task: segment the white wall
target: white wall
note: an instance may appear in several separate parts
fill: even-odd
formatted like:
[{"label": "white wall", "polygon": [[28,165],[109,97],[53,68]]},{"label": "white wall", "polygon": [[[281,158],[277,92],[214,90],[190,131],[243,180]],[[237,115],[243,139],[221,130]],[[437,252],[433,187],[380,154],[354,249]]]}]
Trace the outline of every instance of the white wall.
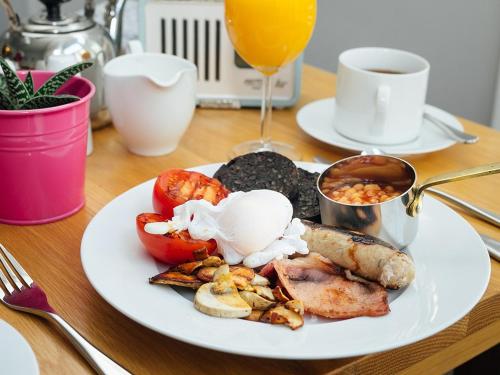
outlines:
[{"label": "white wall", "polygon": [[318,0],[318,18],[315,31],[305,56],[305,62],[333,71],[337,68],[337,57],[343,50],[359,46],[384,46],[409,50],[427,58],[431,65],[431,70],[427,102],[459,115],[483,123],[490,123],[493,104],[500,50],[500,0],[376,0]]},{"label": "white wall", "polygon": [[[427,58],[431,62],[428,102],[461,116],[483,123],[490,124],[500,51],[500,0],[318,0],[318,19],[314,35],[304,57],[306,62],[336,72],[337,57],[342,50],[359,46],[384,46],[409,50]],[[35,0],[13,0],[14,5],[23,18],[38,11],[39,3]],[[83,0],[74,0],[63,6],[63,10],[70,11],[83,7]],[[0,30],[6,29],[5,18],[0,15]]]}]

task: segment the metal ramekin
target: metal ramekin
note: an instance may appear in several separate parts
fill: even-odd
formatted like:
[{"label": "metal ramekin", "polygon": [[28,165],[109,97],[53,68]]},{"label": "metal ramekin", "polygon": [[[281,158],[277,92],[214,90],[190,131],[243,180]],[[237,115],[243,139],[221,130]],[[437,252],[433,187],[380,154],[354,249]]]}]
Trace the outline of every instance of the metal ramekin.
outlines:
[{"label": "metal ramekin", "polygon": [[[333,225],[372,235],[384,240],[401,249],[407,246],[415,239],[418,229],[418,214],[421,207],[424,190],[435,185],[498,173],[500,173],[500,163],[498,162],[446,173],[429,178],[417,186],[417,174],[415,168],[409,163],[399,158],[385,155],[360,155],[339,160],[328,167],[320,176],[317,181],[322,223],[329,225]],[[348,162],[360,158],[384,158],[399,162],[404,166],[407,176],[411,182],[410,187],[400,195],[385,202],[363,205],[348,204],[335,201],[329,198],[321,191],[320,186],[328,172],[339,164]]]},{"label": "metal ramekin", "polygon": [[410,244],[414,239],[417,233],[418,227],[418,216],[412,216],[407,213],[408,204],[414,200],[414,188],[417,178],[416,172],[412,165],[401,159],[390,156],[375,156],[378,157],[396,159],[405,165],[412,177],[413,181],[411,187],[402,194],[390,200],[379,203],[363,205],[356,205],[343,203],[335,201],[327,197],[322,191],[320,187],[329,170],[341,163],[358,158],[370,158],[375,157],[372,155],[355,156],[339,160],[328,167],[319,177],[317,183],[317,189],[319,193],[319,198],[322,224],[333,225],[353,230],[372,235],[384,240],[401,249]]}]

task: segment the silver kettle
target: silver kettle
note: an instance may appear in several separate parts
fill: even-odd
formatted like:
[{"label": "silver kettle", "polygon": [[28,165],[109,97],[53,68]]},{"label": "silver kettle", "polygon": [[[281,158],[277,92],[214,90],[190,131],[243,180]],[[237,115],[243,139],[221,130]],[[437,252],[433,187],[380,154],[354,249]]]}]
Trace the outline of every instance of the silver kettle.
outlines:
[{"label": "silver kettle", "polygon": [[60,8],[61,4],[71,0],[39,0],[44,4],[46,9],[42,14],[31,17],[27,22],[21,22],[12,5],[10,0],[0,0],[7,14],[9,21],[9,28],[0,38],[0,53],[4,58],[12,61],[17,69],[35,69],[56,71],[78,62],[87,61],[95,62],[93,67],[81,74],[93,82],[96,87],[96,93],[91,104],[92,129],[96,129],[109,123],[110,119],[104,103],[103,70],[105,63],[114,57],[120,49],[121,39],[121,21],[126,0],[108,0],[104,23],[106,27],[102,26],[94,21],[94,0],[86,0],[83,15],[74,14],[67,16],[62,14]]}]

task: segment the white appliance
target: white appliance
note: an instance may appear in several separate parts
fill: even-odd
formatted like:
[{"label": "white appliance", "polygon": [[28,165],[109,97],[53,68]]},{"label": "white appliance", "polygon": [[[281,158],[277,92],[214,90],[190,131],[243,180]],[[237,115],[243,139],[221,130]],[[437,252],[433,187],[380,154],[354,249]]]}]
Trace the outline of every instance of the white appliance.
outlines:
[{"label": "white appliance", "polygon": [[[224,19],[224,0],[186,0],[182,1],[164,0],[139,0],[139,36],[146,52],[160,52],[180,56],[193,62],[198,68],[198,81],[197,102],[202,107],[219,107],[235,108],[250,106],[259,107],[261,102],[261,94],[262,78],[260,74],[245,63],[235,52],[227,34]],[[289,107],[296,103],[300,94],[302,57],[285,67],[273,77],[273,106],[278,107]]]}]

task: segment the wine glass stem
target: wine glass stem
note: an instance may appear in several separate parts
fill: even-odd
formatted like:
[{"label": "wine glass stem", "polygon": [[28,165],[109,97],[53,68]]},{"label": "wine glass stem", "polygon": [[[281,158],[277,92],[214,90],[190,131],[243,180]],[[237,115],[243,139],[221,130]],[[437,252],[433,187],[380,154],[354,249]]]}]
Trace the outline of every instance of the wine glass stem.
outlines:
[{"label": "wine glass stem", "polygon": [[271,76],[267,75],[264,75],[263,87],[262,94],[261,115],[260,122],[260,141],[262,145],[262,149],[271,150],[271,143],[270,130],[272,119],[272,83]]}]

